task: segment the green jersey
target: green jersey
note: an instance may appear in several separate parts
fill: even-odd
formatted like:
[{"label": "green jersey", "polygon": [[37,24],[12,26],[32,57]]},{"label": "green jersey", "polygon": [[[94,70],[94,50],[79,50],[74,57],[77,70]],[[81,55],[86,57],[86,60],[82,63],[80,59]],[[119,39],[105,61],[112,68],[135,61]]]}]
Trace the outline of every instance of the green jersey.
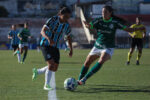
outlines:
[{"label": "green jersey", "polygon": [[29,42],[28,41],[28,37],[31,36],[30,33],[29,29],[25,29],[25,28],[20,32],[19,32],[18,36],[22,38],[22,40],[20,40],[20,44],[25,43]]},{"label": "green jersey", "polygon": [[97,39],[94,46],[97,48],[101,49],[102,48],[114,48],[115,46],[115,38],[116,30],[119,29],[125,29],[126,27],[122,22],[112,17],[108,20],[106,20],[101,17],[100,18],[96,18],[96,19],[90,22],[91,26],[91,29],[95,28],[97,31],[98,38]]}]

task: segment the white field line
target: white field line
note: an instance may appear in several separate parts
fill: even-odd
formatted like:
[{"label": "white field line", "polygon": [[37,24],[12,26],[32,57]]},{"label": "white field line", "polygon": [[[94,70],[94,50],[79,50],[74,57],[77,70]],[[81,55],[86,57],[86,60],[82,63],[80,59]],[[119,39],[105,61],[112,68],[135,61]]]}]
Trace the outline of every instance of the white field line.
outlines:
[{"label": "white field line", "polygon": [[52,78],[51,76],[50,86],[54,89],[50,91],[48,93],[48,100],[58,100],[56,94],[56,89],[55,76],[55,72],[52,72]]},{"label": "white field line", "polygon": [[90,32],[88,28],[87,29],[83,21],[86,21],[86,19],[85,19],[83,11],[81,7],[79,8],[80,10],[80,16],[83,27],[88,41],[90,43],[91,40],[95,40],[92,38],[92,34],[91,36]]}]

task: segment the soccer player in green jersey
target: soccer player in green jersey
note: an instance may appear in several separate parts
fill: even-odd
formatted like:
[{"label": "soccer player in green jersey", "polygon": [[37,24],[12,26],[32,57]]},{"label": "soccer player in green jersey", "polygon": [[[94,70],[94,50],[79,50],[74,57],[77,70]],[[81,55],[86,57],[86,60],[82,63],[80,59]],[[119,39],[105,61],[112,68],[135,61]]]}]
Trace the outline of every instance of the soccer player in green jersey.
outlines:
[{"label": "soccer player in green jersey", "polygon": [[[97,39],[94,46],[91,51],[88,55],[84,63],[79,76],[78,83],[80,85],[81,85],[85,84],[86,80],[90,78],[93,75],[101,68],[104,63],[110,59],[113,54],[115,45],[115,34],[117,29],[121,29],[128,32],[133,32],[138,30],[142,30],[145,28],[129,28],[126,26],[124,24],[122,19],[115,16],[114,16],[112,7],[110,6],[104,6],[102,10],[102,17],[98,18],[97,18],[89,23],[85,22],[84,22],[87,28],[96,29],[97,31],[98,38]],[[89,68],[92,63],[99,58],[98,62],[91,68],[89,72],[88,71]]]},{"label": "soccer player in green jersey", "polygon": [[21,62],[23,64],[26,58],[28,49],[28,38],[31,38],[30,32],[28,28],[28,23],[24,23],[24,27],[18,35],[18,38],[20,39],[19,46],[21,55],[22,54],[24,50],[24,52],[23,58]]}]

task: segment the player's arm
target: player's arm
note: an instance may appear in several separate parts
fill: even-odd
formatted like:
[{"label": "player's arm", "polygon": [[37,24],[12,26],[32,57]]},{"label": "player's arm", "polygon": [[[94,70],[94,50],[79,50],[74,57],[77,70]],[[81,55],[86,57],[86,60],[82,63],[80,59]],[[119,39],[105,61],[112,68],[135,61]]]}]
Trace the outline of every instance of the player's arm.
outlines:
[{"label": "player's arm", "polygon": [[31,39],[32,37],[30,31],[29,32],[28,38]]},{"label": "player's arm", "polygon": [[70,49],[69,56],[72,57],[73,53],[72,43],[72,39],[70,35],[68,37],[67,35],[68,44]]},{"label": "player's arm", "polygon": [[50,39],[46,33],[46,31],[49,31],[49,29],[47,25],[45,25],[42,27],[41,34],[42,36],[47,39],[51,46],[52,45],[54,44],[54,41]]},{"label": "player's arm", "polygon": [[92,25],[85,21],[83,21],[85,25],[87,28],[91,28],[92,26]]},{"label": "player's arm", "polygon": [[12,35],[11,30],[8,35],[8,39],[12,39],[13,38]]},{"label": "player's arm", "polygon": [[8,35],[8,39],[12,39],[12,36]]},{"label": "player's arm", "polygon": [[127,32],[131,32],[144,30],[146,29],[143,27],[138,28],[134,28],[128,27],[121,22],[119,21],[118,20],[117,25],[118,28],[123,30]]},{"label": "player's arm", "polygon": [[11,34],[9,32],[8,37],[8,39],[12,39],[13,38]]},{"label": "player's arm", "polygon": [[[134,32],[128,32],[128,34],[133,38],[136,36],[132,33]],[[133,28],[133,25],[131,25],[130,28]]]},{"label": "player's arm", "polygon": [[131,28],[128,27],[124,28],[124,31],[128,32],[141,31],[146,29],[144,27],[136,28]]},{"label": "player's arm", "polygon": [[147,37],[146,36],[146,27],[143,33],[143,38]]},{"label": "player's arm", "polygon": [[21,37],[22,32],[22,31],[17,34],[19,35],[17,35],[20,40],[22,40],[22,35]]},{"label": "player's arm", "polygon": [[85,21],[83,21],[86,27],[91,29],[98,28],[96,27],[99,21],[98,19],[95,19],[89,23]]}]

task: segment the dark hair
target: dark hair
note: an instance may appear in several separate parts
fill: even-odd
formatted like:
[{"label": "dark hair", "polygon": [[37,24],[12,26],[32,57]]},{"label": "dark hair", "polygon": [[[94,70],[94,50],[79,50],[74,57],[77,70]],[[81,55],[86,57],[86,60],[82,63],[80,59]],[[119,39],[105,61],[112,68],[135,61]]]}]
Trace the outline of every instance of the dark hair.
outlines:
[{"label": "dark hair", "polygon": [[138,17],[140,16],[136,17],[137,18],[140,20],[142,20],[142,17]]},{"label": "dark hair", "polygon": [[114,14],[114,9],[110,6],[106,5],[102,8],[104,8],[110,12],[112,13],[111,16],[112,17],[115,19],[116,19],[124,23],[125,23],[127,22],[123,19],[115,15]]},{"label": "dark hair", "polygon": [[27,22],[25,22],[24,25],[29,25],[29,23]]},{"label": "dark hair", "polygon": [[58,14],[66,14],[67,13],[71,14],[71,10],[67,7],[62,7],[59,12]]}]

